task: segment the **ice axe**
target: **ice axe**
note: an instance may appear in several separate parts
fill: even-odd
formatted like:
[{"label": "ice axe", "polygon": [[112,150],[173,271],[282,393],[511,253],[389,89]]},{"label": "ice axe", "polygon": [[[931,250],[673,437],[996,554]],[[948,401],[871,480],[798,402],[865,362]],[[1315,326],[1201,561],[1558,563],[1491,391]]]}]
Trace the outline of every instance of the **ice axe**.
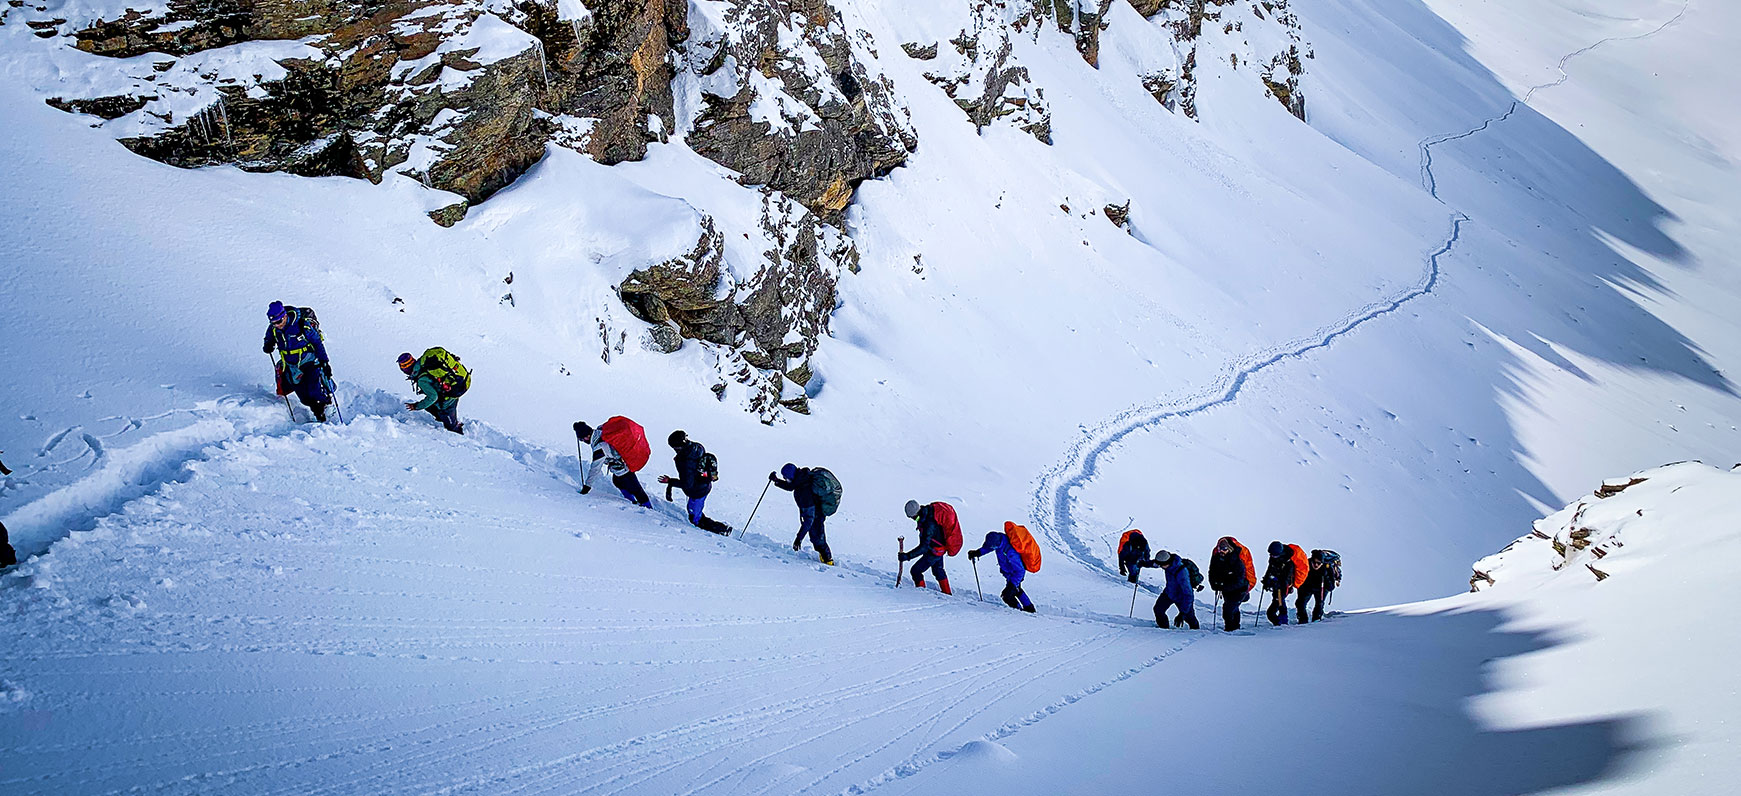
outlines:
[{"label": "ice axe", "polygon": [[894,586],[898,588],[902,580],[902,574],[904,570],[904,562],[900,559],[899,554],[904,552],[904,536],[899,536],[898,539],[897,576]]},{"label": "ice axe", "polygon": [[977,571],[977,557],[971,556],[969,558],[975,576],[976,586],[976,590],[978,593],[978,600],[983,603],[983,591],[980,585],[980,581]]}]

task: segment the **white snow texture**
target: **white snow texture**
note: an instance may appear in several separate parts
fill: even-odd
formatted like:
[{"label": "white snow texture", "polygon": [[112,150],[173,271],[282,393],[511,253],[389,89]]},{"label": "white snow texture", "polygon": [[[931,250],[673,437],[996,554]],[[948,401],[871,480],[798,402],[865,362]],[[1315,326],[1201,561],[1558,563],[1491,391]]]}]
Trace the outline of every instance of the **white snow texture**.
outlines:
[{"label": "white snow texture", "polygon": [[[1266,2],[1231,2],[1196,46],[1197,120],[1157,103],[1143,76],[1180,67],[1170,12],[1146,20],[1125,0],[1108,4],[1096,68],[1052,22],[1007,37],[1050,121],[1051,145],[1007,122],[977,128],[901,45],[937,43],[1030,4],[961,0],[831,0],[858,54],[896,86],[920,145],[907,164],[859,187],[843,226],[861,251],[813,363],[809,414],[760,423],[734,381],[718,401],[719,353],[691,343],[668,355],[622,343],[644,329],[612,291],[630,271],[688,253],[708,217],[723,231],[730,278],[749,278],[771,242],[754,234],[765,197],[672,135],[641,160],[607,167],[562,147],[448,229],[424,215],[452,200],[399,173],[382,182],[167,167],[115,142],[156,125],[146,112],[107,122],[50,108],[48,96],[97,96],[155,72],[174,119],[209,112],[199,80],[263,81],[301,42],[256,42],[122,69],[17,21],[26,10],[80,23],[121,13],[113,1],[32,0],[0,10],[0,462],[0,513],[22,562],[0,574],[0,794],[857,794],[862,793],[1721,794],[1741,776],[1736,634],[1719,612],[1741,597],[1732,562],[1741,555],[1741,270],[1741,126],[1730,69],[1741,4],[1714,0],[1293,0],[1306,57],[1303,124],[1251,77]],[[1202,630],[1158,630],[1149,617],[1156,570],[1134,592],[1116,572],[1116,539],[1130,526],[1207,568],[1215,539],[1233,534],[1261,556],[1270,539],[1341,552],[1346,576],[1325,622],[1274,627],[1248,602],[1239,633],[1218,632],[1212,592],[1197,593]],[[748,532],[723,539],[688,525],[680,501],[637,509],[604,485],[580,496],[570,423],[622,414],[645,425],[654,453],[641,481],[672,471],[664,435],[681,427],[722,462],[707,513]],[[954,594],[892,586],[905,500],[947,500],[959,510],[969,549],[1008,519],[1033,528],[1047,563],[1024,584],[1038,615],[1005,609],[997,567],[947,559]],[[260,337],[270,300],[316,308],[328,338],[345,422],[317,425],[274,395]],[[461,437],[409,412],[395,355],[441,344],[475,370]],[[846,486],[827,533],[837,567],[793,546],[797,512],[763,477],[785,463],[828,466]],[[484,13],[466,45],[512,56],[531,37]],[[559,19],[585,21],[600,4],[560,0]],[[692,19],[718,21],[725,3],[692,0]],[[1128,224],[1109,224],[1105,207],[1129,202]]]}]

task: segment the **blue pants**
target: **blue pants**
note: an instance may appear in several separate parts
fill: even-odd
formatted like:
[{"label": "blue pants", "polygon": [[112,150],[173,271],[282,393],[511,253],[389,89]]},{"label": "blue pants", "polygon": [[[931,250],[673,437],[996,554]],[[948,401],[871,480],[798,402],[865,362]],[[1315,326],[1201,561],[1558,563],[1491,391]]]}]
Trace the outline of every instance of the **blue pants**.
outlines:
[{"label": "blue pants", "polygon": [[1187,626],[1197,630],[1200,626],[1194,612],[1194,598],[1190,592],[1186,593],[1183,602],[1176,602],[1163,591],[1154,604],[1154,613],[1157,626],[1163,628],[1169,627],[1167,615],[1167,610],[1175,605],[1179,608],[1178,623],[1180,627]]},{"label": "blue pants", "polygon": [[706,499],[705,495],[697,497],[689,497],[686,505],[688,518],[692,525],[700,526],[704,515],[704,507]]},{"label": "blue pants", "polygon": [[825,516],[816,505],[799,507],[801,521],[799,530],[794,542],[795,550],[808,535],[812,545],[822,560],[831,562],[832,556],[825,538]]},{"label": "blue pants", "polygon": [[947,576],[943,564],[943,556],[931,552],[927,552],[919,558],[910,571],[915,585],[922,586],[924,582],[924,573],[928,568],[939,582],[947,581]]},{"label": "blue pants", "polygon": [[290,369],[283,373],[286,384],[303,405],[313,410],[331,403],[331,398],[318,360],[311,358],[302,363],[300,367]]}]

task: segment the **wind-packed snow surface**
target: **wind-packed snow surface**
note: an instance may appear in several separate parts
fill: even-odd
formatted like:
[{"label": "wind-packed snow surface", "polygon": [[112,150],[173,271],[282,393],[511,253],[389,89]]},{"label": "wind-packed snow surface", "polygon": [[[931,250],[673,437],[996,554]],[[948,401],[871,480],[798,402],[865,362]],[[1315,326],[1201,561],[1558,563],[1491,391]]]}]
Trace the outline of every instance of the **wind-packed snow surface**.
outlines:
[{"label": "wind-packed snow surface", "polygon": [[[712,793],[1268,791],[1323,793],[1723,792],[1736,775],[1733,690],[1721,669],[1738,644],[1688,606],[1733,602],[1724,563],[1739,554],[1733,472],[1683,466],[1605,500],[1646,512],[1600,584],[1586,567],[1512,561],[1484,593],[1237,636],[1154,629],[1112,568],[1112,543],[1127,524],[1206,566],[1213,539],[1231,532],[1259,551],[1271,537],[1342,551],[1348,572],[1338,610],[1459,592],[1469,567],[1608,476],[1683,458],[1730,465],[1740,447],[1741,278],[1727,265],[1741,242],[1741,144],[1726,87],[1741,10],[1716,0],[1302,1],[1294,5],[1309,43],[1303,125],[1237,70],[1238,37],[1207,37],[1197,53],[1199,121],[1163,109],[1140,78],[1165,61],[1163,27],[1114,2],[1094,69],[1050,27],[1010,41],[1049,106],[1052,145],[1004,124],[977,130],[900,45],[948,39],[969,22],[965,4],[869,0],[834,4],[874,41],[922,144],[907,165],[861,187],[845,223],[863,254],[817,356],[811,415],[768,426],[706,390],[719,363],[696,344],[666,356],[600,338],[601,325],[631,322],[611,288],[630,270],[687,252],[702,216],[751,229],[764,199],[673,137],[643,160],[607,168],[561,148],[450,230],[428,223],[440,197],[400,175],[368,183],[161,166],[42,100],[98,74],[92,57],[0,24],[0,372],[6,373],[0,511],[25,562],[0,577],[0,793]],[[691,530],[671,506],[635,510],[606,490],[576,495],[569,422],[618,414],[643,422],[665,472],[664,433],[683,427],[723,462],[708,513],[740,526],[781,462],[828,465],[847,485],[829,535],[839,568],[790,550],[791,498],[770,492],[742,543]],[[960,507],[970,547],[1005,519],[1029,522],[1047,548],[1047,566],[1027,581],[1039,617],[973,601],[967,561],[949,560],[956,596],[890,588],[903,500],[948,500]],[[292,426],[255,349],[271,299],[319,309],[349,424]],[[395,354],[433,345],[452,349],[477,371],[464,439],[398,411]],[[727,239],[729,266],[748,269],[768,240]],[[1128,230],[1097,212],[1130,200]]]}]

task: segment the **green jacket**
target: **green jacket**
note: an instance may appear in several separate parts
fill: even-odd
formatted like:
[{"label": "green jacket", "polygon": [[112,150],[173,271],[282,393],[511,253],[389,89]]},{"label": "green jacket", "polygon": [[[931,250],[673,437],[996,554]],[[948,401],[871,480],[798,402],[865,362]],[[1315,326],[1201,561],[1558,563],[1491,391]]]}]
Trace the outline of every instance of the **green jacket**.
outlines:
[{"label": "green jacket", "polygon": [[435,379],[419,369],[412,375],[408,377],[414,381],[415,387],[425,397],[411,406],[412,410],[445,410],[457,404],[458,398],[445,398],[440,395]]}]

